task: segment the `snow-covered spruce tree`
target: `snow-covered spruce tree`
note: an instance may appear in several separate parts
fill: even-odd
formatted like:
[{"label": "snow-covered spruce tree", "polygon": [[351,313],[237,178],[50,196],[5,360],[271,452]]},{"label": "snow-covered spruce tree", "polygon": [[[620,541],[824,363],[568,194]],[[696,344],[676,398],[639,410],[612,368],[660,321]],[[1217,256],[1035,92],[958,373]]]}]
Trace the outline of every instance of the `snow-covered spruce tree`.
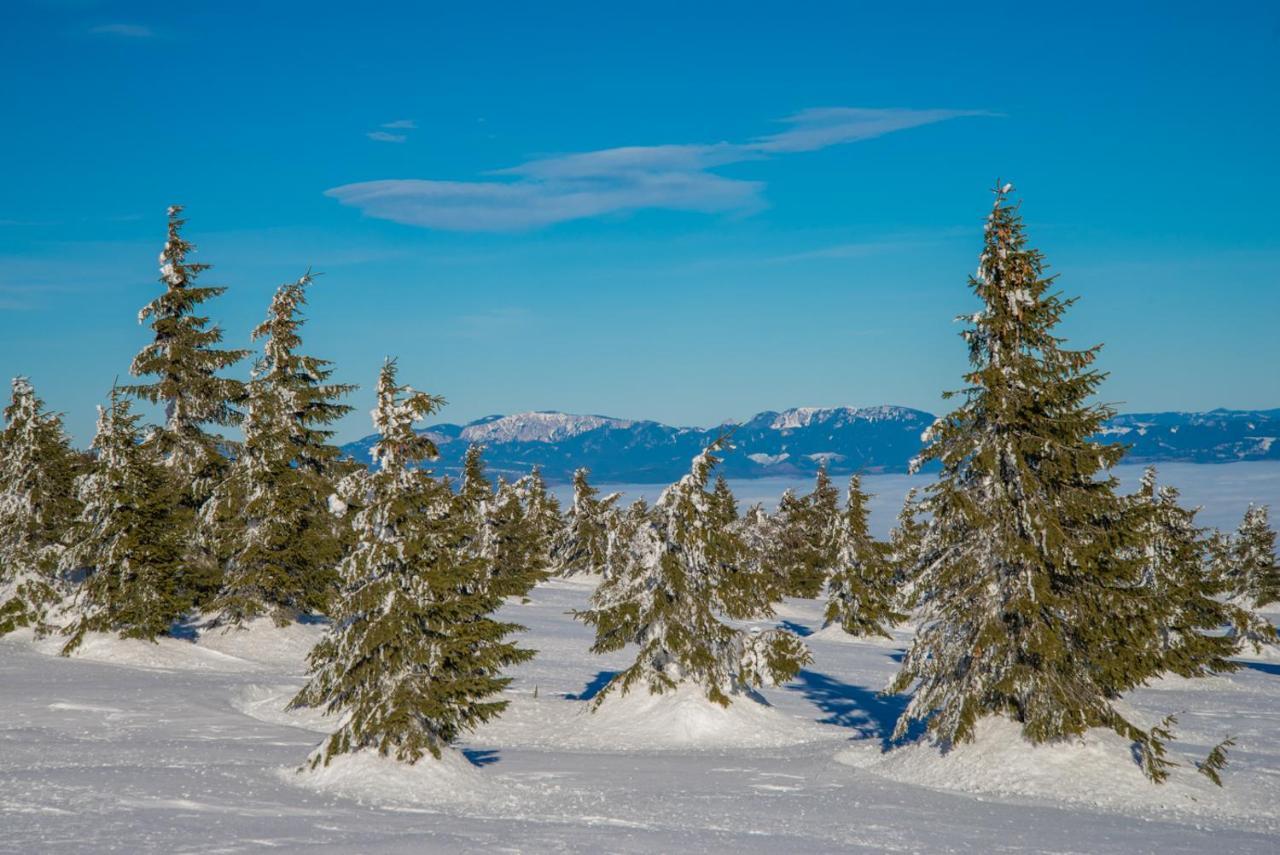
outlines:
[{"label": "snow-covered spruce tree", "polygon": [[726,706],[737,696],[791,679],[811,658],[808,650],[794,634],[781,628],[752,633],[737,629],[722,621],[765,618],[772,614],[774,586],[763,573],[753,571],[754,563],[737,531],[718,524],[714,495],[706,489],[722,440],[717,440],[693,460],[690,473],[665,490],[652,509],[638,503],[626,514],[617,531],[626,537],[609,555],[613,565],[591,599],[591,609],[576,615],[596,630],[593,652],[608,653],[634,643],[640,647],[635,663],[615,676],[597,695],[597,705],[617,689],[624,694],[637,685],[659,694],[686,683],[700,687],[710,701]]},{"label": "snow-covered spruce tree", "polygon": [[772,554],[765,559],[782,581],[782,592],[789,596],[815,598],[821,595],[824,583],[836,564],[838,533],[841,525],[838,490],[831,481],[824,466],[819,469],[813,491],[800,498],[788,490],[781,496],[776,514],[778,523]]},{"label": "snow-covered spruce tree", "polygon": [[869,532],[868,495],[862,490],[859,477],[855,475],[850,479],[845,508],[838,528],[835,567],[827,581],[828,595],[825,617],[826,624],[839,624],[845,632],[858,636],[875,635],[891,637],[889,629],[906,618],[896,608],[898,590],[888,544],[875,539]]},{"label": "snow-covered spruce tree", "polygon": [[84,461],[71,448],[59,414],[46,412],[27,377],[17,377],[12,382],[12,399],[4,411],[5,427],[0,434],[0,636],[22,626],[33,626],[40,635],[51,630],[46,620],[48,610],[68,594],[68,586],[58,571],[79,506],[74,494],[74,480]]},{"label": "snow-covered spruce tree", "polygon": [[1235,651],[1236,640],[1217,631],[1232,619],[1235,608],[1217,599],[1226,587],[1208,563],[1208,543],[1204,531],[1195,525],[1195,510],[1181,507],[1178,490],[1168,485],[1157,487],[1155,467],[1146,468],[1134,501],[1134,512],[1138,517],[1142,536],[1139,546],[1144,577],[1142,585],[1152,608],[1156,609],[1158,631],[1147,650],[1130,650],[1130,655],[1151,655],[1150,671],[1171,671],[1187,678],[1236,669],[1228,659]]},{"label": "snow-covered spruce tree", "polygon": [[1268,507],[1264,505],[1251,505],[1247,510],[1240,525],[1231,540],[1230,582],[1232,595],[1249,609],[1261,609],[1280,601],[1280,562],[1277,558],[1276,545],[1276,533],[1269,523]]},{"label": "snow-covered spruce tree", "polygon": [[280,626],[302,613],[326,613],[337,583],[336,564],[341,561],[347,525],[328,511],[327,501],[343,468],[329,426],[352,409],[339,401],[355,387],[328,382],[333,370],[327,361],[298,353],[306,292],[313,278],[308,274],[277,289],[265,320],[252,331],[253,340],[263,340],[263,355],[248,386],[243,443],[228,475],[201,510],[202,526],[226,558],[222,588],[208,607],[216,623],[235,627],[262,614],[270,614]]},{"label": "snow-covered spruce tree", "polygon": [[601,574],[606,568],[609,533],[616,512],[617,492],[600,499],[598,490],[588,482],[588,469],[578,468],[573,475],[573,502],[568,513],[564,531],[556,550],[555,568],[558,575],[567,577],[582,574]]},{"label": "snow-covered spruce tree", "polygon": [[717,473],[712,492],[711,510],[715,524],[725,527],[732,527],[739,521],[738,503],[723,473]]},{"label": "snow-covered spruce tree", "polygon": [[925,526],[918,489],[913,487],[908,491],[894,527],[891,531],[888,544],[889,558],[893,568],[895,586],[899,592],[899,601],[902,608],[908,611],[914,609],[917,600],[916,581],[921,570],[928,558],[924,546]]},{"label": "snow-covered spruce tree", "polygon": [[196,314],[202,304],[226,291],[224,287],[197,286],[195,281],[210,265],[187,262],[186,257],[195,247],[182,237],[181,206],[168,208],[168,238],[159,256],[161,280],[166,289],[138,313],[139,323],[149,320],[155,337],[134,358],[130,370],[134,376],[153,380],[123,387],[127,393],[164,408],[165,422],[149,434],[147,443],[154,446],[182,489],[183,527],[188,533],[189,548],[181,584],[196,604],[215,595],[220,583],[220,568],[211,541],[197,526],[199,509],[226,475],[230,464],[224,451],[231,443],[205,428],[209,426],[233,426],[242,418],[235,405],[244,397],[244,384],[219,373],[245,358],[247,350],[218,348],[224,334],[208,317]]},{"label": "snow-covered spruce tree", "polygon": [[501,596],[523,597],[546,575],[550,568],[547,536],[532,522],[522,495],[522,486],[499,479],[496,491],[485,473],[481,445],[471,445],[466,452],[457,500],[461,512],[468,520],[468,539],[464,549],[485,565],[490,588]]},{"label": "snow-covered spruce tree", "polygon": [[519,479],[514,486],[524,512],[525,522],[532,538],[537,567],[538,581],[545,579],[551,570],[557,545],[564,536],[565,523],[558,500],[548,489],[539,466],[534,466],[530,474]]},{"label": "snow-covered spruce tree", "polygon": [[185,547],[183,528],[173,519],[180,511],[179,488],[153,447],[144,443],[139,418],[118,388],[113,388],[108,407],[101,407],[92,448],[96,458],[94,467],[76,480],[76,492],[84,507],[75,528],[76,541],[63,562],[70,568],[84,568],[88,573],[75,598],[76,620],[65,630],[70,637],[62,651],[65,656],[77,647],[88,631],[113,632],[125,637],[152,640],[166,632],[191,606],[180,585]]},{"label": "snow-covered spruce tree", "polygon": [[373,421],[380,438],[371,451],[377,469],[343,481],[359,540],[340,567],[346,587],[335,611],[333,629],[310,653],[310,679],[290,705],[320,707],[342,718],[340,726],[312,757],[312,768],[344,753],[370,749],[412,764],[429,753],[436,758],[459,734],[501,713],[507,702],[491,699],[509,683],[500,674],[503,668],[533,656],[505,638],[520,627],[491,618],[503,599],[488,583],[486,564],[463,547],[471,535],[468,518],[447,483],[431,476],[420,464],[436,456],[435,443],[412,430],[414,422],[438,411],[443,399],[397,384],[395,363],[388,360],[381,372]]},{"label": "snow-covered spruce tree", "polygon": [[1053,292],[1041,253],[1027,245],[1022,222],[1006,185],[997,189],[978,269],[968,282],[983,308],[964,319],[971,366],[961,405],[930,428],[920,460],[941,463],[940,479],[926,491],[928,563],[919,580],[924,622],[888,691],[915,691],[895,730],[900,738],[912,720],[927,720],[929,730],[944,743],[969,741],[979,717],[1002,714],[1021,724],[1024,737],[1036,743],[1082,734],[1091,727],[1107,727],[1138,743],[1146,774],[1156,781],[1168,776],[1161,727],[1145,732],[1115,709],[1114,697],[1152,676],[1151,661],[1141,653],[1160,630],[1142,583],[1142,566],[1134,552],[1142,533],[1108,471],[1124,455],[1121,445],[1091,442],[1112,410],[1087,403],[1105,376],[1091,367],[1099,349],[1067,350],[1053,331],[1073,301]]}]

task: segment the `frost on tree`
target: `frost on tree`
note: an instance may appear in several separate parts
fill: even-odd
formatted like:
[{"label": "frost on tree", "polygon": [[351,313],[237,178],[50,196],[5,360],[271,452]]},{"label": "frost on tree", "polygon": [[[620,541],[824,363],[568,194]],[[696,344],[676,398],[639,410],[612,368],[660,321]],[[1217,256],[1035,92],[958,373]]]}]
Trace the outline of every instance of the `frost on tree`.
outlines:
[{"label": "frost on tree", "polygon": [[926,491],[925,509],[930,515],[924,547],[930,558],[919,579],[923,623],[889,691],[916,689],[895,730],[900,738],[912,720],[923,720],[943,744],[972,740],[977,719],[1000,714],[1020,723],[1024,737],[1035,743],[1079,735],[1091,727],[1107,727],[1136,742],[1147,774],[1158,781],[1167,775],[1162,725],[1145,731],[1118,710],[1113,699],[1152,676],[1152,660],[1143,652],[1160,633],[1159,616],[1144,588],[1142,563],[1133,550],[1143,535],[1108,471],[1123,457],[1123,447],[1092,442],[1112,410],[1089,402],[1105,376],[1092,367],[1099,349],[1068,350],[1054,329],[1073,302],[1053,291],[1041,253],[1027,245],[1023,225],[1006,186],[997,189],[977,273],[968,281],[982,308],[963,320],[971,365],[960,406],[927,430],[920,462],[938,462],[940,479]]},{"label": "frost on tree", "polygon": [[1215,538],[1212,548],[1215,573],[1222,583],[1229,598],[1233,634],[1241,643],[1248,642],[1257,650],[1262,643],[1277,643],[1277,629],[1257,611],[1280,602],[1280,564],[1277,560],[1275,531],[1269,523],[1267,506],[1250,505],[1238,529],[1232,534]]},{"label": "frost on tree", "polygon": [[918,488],[913,487],[908,491],[894,527],[891,532],[888,545],[889,559],[893,568],[895,586],[898,590],[900,606],[907,611],[914,609],[917,601],[916,580],[928,560],[924,547],[925,526]]},{"label": "frost on tree", "polygon": [[225,472],[226,462],[220,448],[226,441],[206,431],[206,426],[233,426],[242,418],[234,404],[243,396],[243,383],[218,374],[247,356],[247,350],[218,348],[223,338],[222,329],[197,313],[203,303],[225,292],[225,287],[198,286],[195,281],[211,265],[187,262],[187,255],[196,248],[182,237],[181,206],[168,208],[168,238],[160,254],[160,280],[166,289],[138,313],[139,323],[150,321],[155,338],[136,355],[130,369],[133,376],[154,378],[151,382],[126,386],[127,392],[164,408],[165,421],[149,439],[185,485],[190,488],[193,504],[201,504]]},{"label": "frost on tree", "polygon": [[76,480],[76,491],[83,507],[75,528],[75,543],[66,556],[67,566],[86,570],[87,576],[74,597],[75,619],[66,630],[71,637],[61,652],[68,654],[79,645],[87,631],[114,632],[123,637],[152,640],[165,633],[192,606],[182,582],[185,549],[183,528],[175,518],[181,501],[176,483],[153,447],[144,443],[138,417],[118,388],[113,388],[108,407],[100,407],[96,433],[93,441],[94,467]]},{"label": "frost on tree", "polygon": [[1142,583],[1151,606],[1156,609],[1157,633],[1143,650],[1129,650],[1129,655],[1149,655],[1153,661],[1146,667],[1153,672],[1170,671],[1187,678],[1234,670],[1238,667],[1227,658],[1236,652],[1237,641],[1219,631],[1224,624],[1239,622],[1235,614],[1239,609],[1220,600],[1226,586],[1210,564],[1209,541],[1203,530],[1195,525],[1195,510],[1181,507],[1177,490],[1169,485],[1157,486],[1155,468],[1145,469],[1133,506],[1141,536],[1137,549],[1143,573]]},{"label": "frost on tree", "polygon": [[555,551],[555,569],[558,575],[567,577],[582,574],[603,574],[607,565],[609,535],[617,510],[615,506],[620,494],[614,493],[600,499],[598,490],[588,482],[589,471],[580,467],[573,474],[573,498],[564,530]]},{"label": "frost on tree", "polygon": [[844,513],[840,517],[836,537],[834,568],[827,580],[828,598],[824,617],[827,624],[838,624],[846,632],[857,636],[878,635],[889,638],[891,627],[906,618],[896,608],[898,592],[888,544],[876,540],[869,532],[868,496],[861,488],[860,479],[856,475],[850,480]]},{"label": "frost on tree", "polygon": [[839,506],[839,493],[823,466],[819,469],[813,491],[799,498],[790,490],[783,493],[775,515],[777,522],[764,560],[779,578],[783,593],[790,596],[816,598],[821,594],[826,580],[836,565],[839,535],[842,524]]},{"label": "frost on tree", "polygon": [[530,567],[536,582],[544,579],[551,573],[556,547],[564,535],[565,525],[558,500],[548,489],[539,467],[534,466],[530,474],[519,479],[513,486],[522,509],[534,559]]},{"label": "frost on tree", "polygon": [[347,525],[328,511],[327,500],[346,468],[328,426],[352,409],[339,401],[355,387],[330,382],[330,362],[299,353],[303,308],[311,274],[281,286],[274,295],[266,319],[252,331],[253,340],[263,340],[263,352],[249,384],[245,408],[243,444],[226,480],[219,485],[201,511],[202,527],[225,560],[222,589],[208,608],[217,623],[234,627],[265,613],[282,626],[303,613],[327,613],[337,581],[336,566],[342,556]]},{"label": "frost on tree", "polygon": [[65,435],[60,415],[46,412],[31,383],[23,376],[12,380],[12,398],[4,412],[5,426],[0,435],[0,636],[22,626],[34,626],[38,634],[49,632],[48,613],[68,592],[68,586],[59,571],[71,525],[79,510],[74,493],[74,480],[81,462]]},{"label": "frost on tree", "polygon": [[310,679],[292,702],[292,706],[323,707],[342,722],[311,760],[313,767],[343,753],[370,750],[412,764],[427,754],[437,757],[458,735],[501,713],[507,702],[493,699],[509,682],[500,670],[534,655],[505,639],[520,627],[491,618],[503,600],[489,583],[486,563],[463,546],[472,538],[469,516],[447,483],[430,475],[420,464],[437,455],[432,439],[413,430],[414,423],[438,411],[443,399],[396,384],[396,364],[388,360],[380,376],[373,419],[379,438],[372,450],[375,471],[345,478],[342,491],[359,540],[340,566],[344,589],[335,611],[333,629],[310,653]]},{"label": "frost on tree", "polygon": [[733,698],[792,678],[812,657],[798,637],[786,630],[744,631],[724,622],[771,617],[776,587],[766,575],[754,570],[755,563],[738,531],[720,524],[721,509],[707,486],[722,440],[717,440],[693,460],[690,473],[665,490],[652,508],[638,502],[619,521],[616,544],[610,549],[610,570],[592,597],[590,609],[577,615],[597,632],[592,652],[608,653],[634,643],[640,647],[634,663],[614,677],[597,696],[597,705],[617,689],[623,693],[641,685],[654,694],[672,690],[684,682],[701,687],[710,701],[727,706]]},{"label": "frost on tree", "polygon": [[464,459],[462,476],[457,499],[461,510],[468,520],[468,538],[464,546],[468,554],[478,559],[485,566],[489,587],[500,596],[524,597],[547,574],[549,567],[549,535],[531,515],[525,500],[523,486],[500,479],[496,491],[485,474],[481,445],[470,445]]}]

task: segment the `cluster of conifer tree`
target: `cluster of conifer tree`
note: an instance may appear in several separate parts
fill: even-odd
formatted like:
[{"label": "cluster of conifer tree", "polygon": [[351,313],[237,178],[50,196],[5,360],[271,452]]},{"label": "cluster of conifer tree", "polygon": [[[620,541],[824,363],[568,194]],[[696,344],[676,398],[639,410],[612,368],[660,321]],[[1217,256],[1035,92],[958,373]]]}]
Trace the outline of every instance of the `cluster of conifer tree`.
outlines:
[{"label": "cluster of conifer tree", "polygon": [[[438,411],[444,399],[398,383],[396,361],[387,360],[378,378],[371,468],[341,456],[329,426],[351,410],[328,362],[300,352],[309,274],[278,289],[253,337],[263,348],[245,383],[224,375],[249,353],[222,347],[223,331],[199,310],[225,289],[195,284],[208,265],[189,262],[180,208],[172,208],[160,264],[163,292],[138,315],[155,333],[130,366],[137,383],[112,388],[89,453],[77,452],[25,378],[16,378],[0,438],[0,635],[21,626],[65,634],[68,654],[92,631],[153,640],[187,620],[229,631],[265,616],[282,625],[305,615],[327,615],[331,627],[309,656],[310,679],[291,703],[337,712],[340,724],[312,762],[367,748],[413,763],[503,710],[504,670],[535,655],[511,641],[521,627],[495,617],[501,605],[551,576],[602,576],[581,620],[594,629],[596,653],[637,646],[636,660],[600,691],[595,703],[635,688],[661,693],[689,683],[720,705],[793,678],[813,657],[795,633],[767,625],[783,597],[823,598],[826,622],[854,635],[883,635],[914,614],[920,626],[889,692],[913,692],[897,732],[919,719],[944,743],[972,739],[979,718],[999,714],[1018,722],[1031,742],[1060,739],[1104,726],[1134,741],[1150,778],[1164,779],[1172,717],[1144,729],[1115,706],[1119,696],[1165,672],[1194,677],[1231,670],[1240,645],[1276,641],[1275,629],[1256,610],[1280,600],[1280,569],[1266,507],[1251,507],[1233,535],[1206,531],[1150,469],[1135,494],[1121,494],[1112,471],[1125,449],[1095,439],[1110,409],[1090,402],[1104,376],[1092,366],[1099,349],[1069,350],[1054,330],[1073,301],[1054,291],[1041,254],[1030,247],[1008,185],[997,189],[978,270],[968,281],[982,308],[962,319],[971,365],[956,408],[930,428],[919,462],[939,465],[939,480],[908,499],[888,540],[877,540],[868,529],[868,496],[855,476],[843,498],[824,470],[806,496],[785,492],[776,510],[740,509],[725,478],[711,476],[730,439],[715,441],[655,502],[619,507],[617,494],[602,497],[581,469],[574,476],[572,507],[563,512],[537,470],[513,482],[488,480],[479,446],[469,449],[458,484],[430,472],[437,448],[414,424]],[[144,426],[135,399],[163,407],[163,423]],[[1218,782],[1229,737],[1200,766]],[[244,437],[236,443],[216,431],[238,424]]]}]

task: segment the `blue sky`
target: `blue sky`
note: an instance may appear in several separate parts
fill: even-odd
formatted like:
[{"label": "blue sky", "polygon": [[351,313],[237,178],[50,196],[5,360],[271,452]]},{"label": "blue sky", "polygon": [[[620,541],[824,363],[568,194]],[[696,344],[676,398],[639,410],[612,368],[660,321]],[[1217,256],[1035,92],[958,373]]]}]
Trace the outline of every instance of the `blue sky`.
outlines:
[{"label": "blue sky", "polygon": [[312,267],[323,273],[312,293],[306,349],[336,362],[341,379],[363,384],[341,436],[364,435],[375,373],[385,354],[399,355],[404,379],[448,398],[447,420],[529,409],[560,409],[701,425],[796,405],[897,403],[937,411],[965,365],[953,316],[970,308],[966,285],[997,176],[1017,184],[1032,235],[1079,304],[1064,326],[1075,344],[1104,342],[1105,398],[1128,410],[1280,407],[1280,167],[1280,8],[1271,3],[1073,4],[1067,13],[1028,4],[743,4],[358,4],[273,2],[233,15],[234,4],[12,0],[0,36],[0,76],[8,132],[0,136],[0,371],[29,374],[81,443],[92,433],[93,408],[148,336],[134,316],[158,289],[155,267],[167,204],[184,203],[209,281],[231,289],[210,308],[234,344],[245,343],[276,285]]}]

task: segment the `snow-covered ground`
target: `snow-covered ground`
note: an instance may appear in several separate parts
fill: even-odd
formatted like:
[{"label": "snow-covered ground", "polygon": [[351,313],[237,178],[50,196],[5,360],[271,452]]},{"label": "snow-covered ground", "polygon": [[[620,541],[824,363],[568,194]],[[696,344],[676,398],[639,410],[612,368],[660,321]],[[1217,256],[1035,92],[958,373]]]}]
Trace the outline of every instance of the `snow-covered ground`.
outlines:
[{"label": "snow-covered ground", "polygon": [[[1280,654],[1247,660],[1237,673],[1201,680],[1166,679],[1127,700],[1136,716],[1150,723],[1169,711],[1180,714],[1174,758],[1183,764],[1163,788],[1147,784],[1117,738],[1098,732],[1077,743],[1028,749],[1001,720],[984,723],[977,742],[944,755],[924,742],[886,749],[888,732],[905,701],[876,695],[892,674],[909,635],[863,641],[822,629],[818,602],[785,602],[778,618],[808,637],[816,661],[788,686],[764,692],[771,705],[710,709],[694,697],[610,699],[593,715],[588,700],[629,655],[592,656],[589,632],[566,613],[585,604],[592,580],[548,582],[505,614],[530,628],[523,641],[540,654],[515,670],[507,715],[466,738],[446,762],[407,768],[371,757],[351,757],[318,774],[296,772],[329,725],[323,715],[282,709],[302,682],[303,656],[323,627],[258,625],[246,632],[148,644],[94,636],[74,660],[55,656],[57,644],[16,637],[0,640],[0,852],[323,852],[346,853],[495,851],[934,852],[1044,851],[1081,853],[1278,852],[1280,841]],[[1221,791],[1196,774],[1192,764],[1228,732],[1237,739]],[[1229,494],[1221,483],[1197,496],[1189,480],[1171,477],[1194,503]],[[1273,501],[1278,481],[1250,480],[1251,498]],[[1214,478],[1230,467],[1199,467]]]}]

